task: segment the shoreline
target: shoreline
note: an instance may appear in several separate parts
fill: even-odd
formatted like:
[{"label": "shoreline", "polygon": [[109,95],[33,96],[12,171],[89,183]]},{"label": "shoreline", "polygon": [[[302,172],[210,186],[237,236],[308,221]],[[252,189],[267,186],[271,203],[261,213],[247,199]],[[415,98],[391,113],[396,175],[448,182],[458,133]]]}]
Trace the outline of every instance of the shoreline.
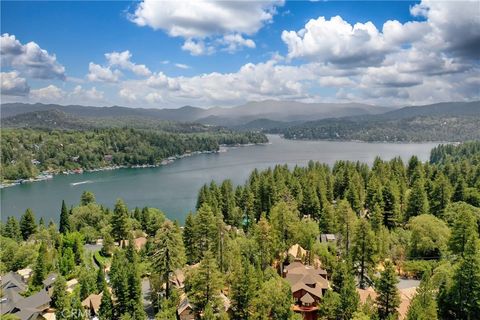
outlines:
[{"label": "shoreline", "polygon": [[51,171],[44,171],[34,178],[25,179],[21,179],[8,183],[0,183],[0,189],[12,187],[23,184],[31,183],[50,180],[59,175],[69,175],[78,174],[78,175],[86,173],[116,170],[121,169],[132,169],[155,168],[165,166],[171,164],[177,160],[201,154],[215,154],[227,152],[229,148],[248,147],[258,145],[265,145],[271,142],[265,143],[253,143],[230,145],[220,145],[218,150],[207,150],[190,152],[179,155],[174,155],[162,160],[160,163],[139,165],[118,165],[108,166],[90,169],[84,169],[82,168],[70,170],[53,172]]}]

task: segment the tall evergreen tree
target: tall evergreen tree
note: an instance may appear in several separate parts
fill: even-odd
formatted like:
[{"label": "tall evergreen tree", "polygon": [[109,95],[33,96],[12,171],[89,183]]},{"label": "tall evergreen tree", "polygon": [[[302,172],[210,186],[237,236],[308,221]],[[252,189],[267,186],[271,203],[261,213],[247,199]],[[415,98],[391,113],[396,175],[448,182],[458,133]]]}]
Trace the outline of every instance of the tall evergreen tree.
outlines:
[{"label": "tall evergreen tree", "polygon": [[437,311],[437,304],[435,298],[435,291],[431,283],[430,277],[430,273],[428,272],[423,275],[421,283],[414,296],[409,307],[407,315],[407,320],[438,320]]},{"label": "tall evergreen tree", "polygon": [[81,302],[82,301],[78,293],[77,292],[73,292],[71,296],[70,305],[69,319],[74,320],[85,320],[86,318],[86,314]]},{"label": "tall evergreen tree", "polygon": [[32,278],[32,285],[36,287],[41,286],[43,281],[45,278],[47,274],[47,246],[45,242],[41,242],[39,249],[37,258],[36,263],[34,267]]},{"label": "tall evergreen tree", "polygon": [[195,255],[196,253],[194,245],[194,218],[193,213],[189,212],[186,218],[183,230],[182,237],[183,239],[187,263],[191,264],[195,262],[196,257]]},{"label": "tall evergreen tree", "polygon": [[472,320],[477,319],[480,314],[480,252],[478,246],[478,240],[472,237],[467,242],[465,248],[464,257],[459,263],[453,276],[453,283],[448,295],[450,310],[450,314],[456,319],[463,319]]},{"label": "tall evergreen tree", "polygon": [[67,232],[71,231],[70,224],[70,216],[64,200],[62,200],[61,212],[60,217],[59,232],[63,234],[67,233]]},{"label": "tall evergreen tree", "polygon": [[440,173],[435,180],[433,184],[433,187],[430,193],[430,213],[438,217],[443,217],[444,210],[450,202],[452,195],[452,189],[450,183],[443,173]]},{"label": "tall evergreen tree", "polygon": [[360,288],[364,289],[367,285],[366,280],[368,275],[373,269],[375,265],[375,258],[374,260],[375,250],[374,235],[371,229],[369,222],[362,218],[358,222],[355,231],[352,243],[352,249],[351,253],[352,258],[352,262],[356,270],[358,270],[359,279],[359,284]]},{"label": "tall evergreen tree", "polygon": [[464,178],[462,177],[460,177],[456,184],[454,192],[452,196],[452,201],[454,202],[465,201],[466,199],[466,192],[467,186]]},{"label": "tall evergreen tree", "polygon": [[348,272],[344,280],[343,285],[339,292],[340,298],[339,305],[337,311],[338,318],[343,320],[347,320],[352,319],[353,314],[357,311],[360,300],[358,292],[356,290],[355,280],[353,276]]},{"label": "tall evergreen tree", "polygon": [[95,197],[93,193],[89,191],[84,191],[81,196],[81,205],[84,206],[85,206],[91,203],[95,203]]},{"label": "tall evergreen tree", "polygon": [[349,203],[344,200],[340,200],[337,207],[337,214],[340,226],[340,230],[342,238],[342,246],[345,251],[347,257],[350,253],[351,243],[354,231],[354,227],[356,222],[356,216],[351,208]]},{"label": "tall evergreen tree", "polygon": [[399,222],[400,210],[400,202],[399,198],[400,198],[397,184],[393,181],[389,181],[389,182],[385,184],[382,190],[383,202],[384,207],[383,208],[384,214],[383,219],[383,223],[387,228],[391,229],[395,227]]},{"label": "tall evergreen tree", "polygon": [[2,235],[6,237],[10,238],[16,241],[20,241],[22,237],[22,233],[20,229],[20,226],[16,218],[12,216],[9,216],[5,225],[2,231]]},{"label": "tall evergreen tree", "polygon": [[107,283],[105,277],[104,266],[101,264],[100,264],[97,271],[96,280],[96,290],[98,293],[102,292],[102,291]]},{"label": "tall evergreen tree", "polygon": [[264,214],[260,219],[254,230],[254,238],[257,243],[258,248],[260,257],[260,264],[261,270],[265,270],[269,266],[271,261],[273,258],[273,242],[272,244],[273,239],[271,227]]},{"label": "tall evergreen tree", "polygon": [[[51,307],[55,308],[58,314],[56,319],[61,318],[61,313],[64,313],[68,308],[68,302],[66,282],[65,278],[59,275],[55,280],[53,286],[53,290],[50,303]],[[67,317],[63,317],[64,319]]]},{"label": "tall evergreen tree", "polygon": [[293,312],[291,308],[292,303],[293,303],[290,286],[285,280],[277,276],[275,276],[264,282],[260,288],[259,292],[253,303],[253,313],[252,318],[256,320],[271,319],[281,319],[290,320],[293,316]]},{"label": "tall evergreen tree", "polygon": [[396,274],[394,264],[390,261],[385,262],[385,270],[381,273],[380,278],[377,283],[375,289],[377,293],[376,301],[378,309],[378,314],[380,319],[389,319],[392,315],[394,318],[398,314],[397,309],[400,303],[400,298],[399,293],[397,288],[397,284],[399,281]]},{"label": "tall evergreen tree", "polygon": [[217,220],[210,206],[204,203],[198,211],[194,219],[193,236],[194,251],[193,258],[193,262],[197,262],[202,259],[204,253],[209,250],[216,252],[219,235],[219,232],[217,224]]},{"label": "tall evergreen tree", "polygon": [[114,319],[114,308],[110,292],[108,287],[105,283],[103,290],[100,307],[99,310],[99,319],[102,320],[107,320]]},{"label": "tall evergreen tree", "polygon": [[[296,237],[297,228],[299,220],[299,213],[295,205],[284,201],[281,201],[271,208],[270,217],[270,221],[272,228],[272,233],[274,241],[275,241],[277,254],[284,254],[290,246],[294,244]],[[283,260],[281,263],[281,272],[283,272]]]},{"label": "tall evergreen tree", "polygon": [[452,232],[451,236],[449,240],[449,247],[452,252],[461,255],[463,258],[466,247],[467,241],[472,238],[474,239],[478,238],[477,225],[477,220],[473,213],[469,210],[457,211],[454,219],[454,223],[452,227]]},{"label": "tall evergreen tree", "polygon": [[20,228],[23,239],[26,240],[33,234],[35,233],[37,228],[34,215],[31,209],[29,207],[22,216],[20,222]]},{"label": "tall evergreen tree", "polygon": [[119,250],[113,255],[110,273],[110,281],[112,288],[113,293],[116,299],[115,314],[118,316],[122,315],[128,311],[129,295],[128,296],[129,290],[128,275],[129,271],[128,269],[130,266],[125,254],[124,250]]},{"label": "tall evergreen tree", "polygon": [[120,241],[126,239],[128,234],[128,210],[126,205],[122,199],[118,199],[115,205],[111,222],[112,226],[112,234],[115,240]]},{"label": "tall evergreen tree", "polygon": [[220,290],[223,284],[222,275],[219,270],[213,254],[211,251],[207,251],[197,268],[191,270],[186,279],[187,295],[195,307],[196,314],[200,314],[204,310],[208,303],[212,303],[217,307]]},{"label": "tall evergreen tree", "polygon": [[248,319],[252,310],[253,300],[256,294],[256,291],[258,284],[256,280],[255,268],[245,259],[243,259],[241,264],[234,274],[233,281],[231,285],[231,295],[233,320],[237,320]]},{"label": "tall evergreen tree", "polygon": [[167,220],[158,232],[156,237],[152,263],[155,272],[159,274],[161,279],[166,285],[165,295],[167,299],[170,297],[170,274],[177,269],[183,267],[185,263],[185,253],[180,230],[171,222]]},{"label": "tall evergreen tree", "polygon": [[429,213],[429,205],[423,177],[418,177],[413,183],[408,200],[406,211],[406,218],[407,222],[411,217]]}]

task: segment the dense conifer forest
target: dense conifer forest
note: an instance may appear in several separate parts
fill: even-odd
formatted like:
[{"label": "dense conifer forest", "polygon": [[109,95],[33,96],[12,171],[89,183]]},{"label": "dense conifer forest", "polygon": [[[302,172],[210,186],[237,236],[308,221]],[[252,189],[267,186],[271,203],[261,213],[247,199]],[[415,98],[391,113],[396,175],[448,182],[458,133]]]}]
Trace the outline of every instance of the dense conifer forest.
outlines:
[{"label": "dense conifer forest", "polygon": [[[79,131],[49,130],[33,129],[5,129],[1,131],[2,137],[1,151],[2,159],[2,169],[1,178],[8,180],[26,179],[34,177],[43,171],[59,172],[76,169],[92,169],[110,166],[155,165],[169,157],[197,151],[217,151],[222,144],[230,145],[252,143],[264,143],[268,141],[265,135],[258,133],[237,133],[222,129],[214,128],[209,131],[190,133],[183,133],[127,128],[120,128],[98,129]],[[180,126],[175,128],[184,132],[186,129]]]},{"label": "dense conifer forest", "polygon": [[[79,204],[59,204],[59,223],[38,221],[30,209],[19,220],[10,216],[1,228],[1,273],[32,268],[23,296],[36,296],[45,289],[52,272],[56,274],[49,302],[58,319],[66,319],[65,314],[76,314],[80,320],[95,313],[101,319],[145,319],[147,315],[159,319],[176,319],[188,310],[193,318],[204,319],[302,319],[302,311],[313,309],[318,319],[469,319],[477,319],[480,314],[480,258],[479,241],[480,219],[480,142],[471,142],[458,145],[441,145],[432,150],[430,162],[423,163],[413,156],[406,164],[399,158],[386,161],[377,158],[371,166],[357,162],[338,161],[333,167],[311,161],[306,167],[277,166],[263,171],[254,170],[244,185],[234,186],[230,180],[208,183],[199,190],[196,211],[189,214],[184,222],[171,221],[157,208],[129,208],[120,198],[112,209],[102,206],[92,193],[84,191]],[[328,284],[319,300],[298,300],[288,275],[299,264],[323,273]],[[400,309],[403,302],[398,283],[405,279],[421,280],[404,313]],[[82,303],[101,294],[101,302],[98,309]],[[146,307],[143,286],[147,282],[152,290],[147,296],[150,306]],[[325,235],[334,235],[334,241],[323,241]],[[366,291],[372,294],[365,300],[360,297]],[[78,282],[67,292],[73,280]]]}]

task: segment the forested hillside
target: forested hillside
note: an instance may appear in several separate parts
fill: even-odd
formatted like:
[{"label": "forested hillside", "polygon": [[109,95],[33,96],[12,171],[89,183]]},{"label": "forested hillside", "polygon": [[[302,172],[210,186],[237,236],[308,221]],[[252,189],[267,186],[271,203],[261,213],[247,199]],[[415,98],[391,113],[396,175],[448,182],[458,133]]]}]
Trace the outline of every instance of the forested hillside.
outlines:
[{"label": "forested hillside", "polygon": [[257,133],[236,133],[225,130],[218,130],[210,132],[190,133],[175,133],[153,130],[145,130],[122,128],[111,128],[77,131],[18,129],[3,129],[1,149],[2,155],[2,179],[12,180],[29,178],[34,177],[42,171],[60,172],[65,170],[80,169],[91,169],[109,166],[154,165],[169,157],[197,151],[216,151],[222,143],[227,145],[253,143],[264,143],[268,141],[265,135]]},{"label": "forested hillside", "polygon": [[56,109],[51,110],[37,111],[19,114],[1,119],[2,128],[18,128],[70,130],[83,130],[105,128],[123,128],[125,127],[137,129],[145,129],[160,130],[168,132],[188,133],[199,132],[211,132],[226,131],[223,128],[203,125],[198,123],[180,122],[161,120],[147,117],[130,115],[119,116],[85,117],[67,113]]},{"label": "forested hillside", "polygon": [[[279,166],[262,171],[254,170],[245,185],[235,186],[228,180],[206,184],[199,192],[196,212],[189,215],[181,228],[178,223],[169,221],[157,208],[129,209],[120,198],[112,210],[97,203],[93,194],[85,191],[79,204],[68,209],[70,204],[59,204],[59,225],[37,222],[32,211],[28,209],[19,222],[11,216],[1,228],[2,243],[1,272],[13,271],[30,266],[33,270],[24,295],[34,295],[43,290],[43,281],[51,271],[59,275],[54,283],[50,305],[58,316],[67,311],[84,310],[79,301],[103,292],[99,309],[86,308],[103,319],[146,319],[146,312],[153,312],[157,319],[175,319],[186,312],[197,319],[301,319],[301,312],[312,312],[319,319],[409,319],[476,319],[480,312],[480,252],[479,248],[480,212],[480,141],[458,145],[443,145],[433,149],[430,163],[423,163],[413,156],[405,165],[399,157],[388,161],[376,159],[372,166],[356,162],[338,161],[333,167],[313,162],[304,167]],[[398,285],[399,277],[421,279],[420,285],[407,301]],[[301,287],[320,296],[301,300],[293,294],[301,292],[291,280],[299,277],[312,286]],[[144,309],[142,281],[151,285],[151,309]],[[78,286],[69,294],[66,290],[66,279],[78,279]],[[94,242],[102,238],[102,249],[86,249],[85,244]],[[314,290],[318,280],[327,284],[320,294]],[[289,274],[302,269],[310,275]],[[332,240],[322,241],[327,233]],[[323,274],[323,278],[307,270]]]},{"label": "forested hillside", "polygon": [[270,129],[269,132],[282,133],[289,139],[315,139],[338,140],[382,141],[397,142],[442,141],[457,142],[480,139],[480,130],[478,126],[480,122],[480,101],[464,103],[444,103],[425,106],[403,108],[378,115],[361,116],[319,120],[291,126],[287,128]]}]

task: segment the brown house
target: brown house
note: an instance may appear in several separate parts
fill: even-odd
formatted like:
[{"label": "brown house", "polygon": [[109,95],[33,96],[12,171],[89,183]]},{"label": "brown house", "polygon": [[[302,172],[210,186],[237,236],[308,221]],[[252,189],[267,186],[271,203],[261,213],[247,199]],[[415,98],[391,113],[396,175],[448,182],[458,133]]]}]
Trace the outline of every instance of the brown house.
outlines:
[{"label": "brown house", "polygon": [[301,313],[305,320],[316,320],[317,316],[318,306],[329,287],[329,282],[327,276],[327,272],[323,269],[305,265],[297,260],[284,268],[284,276],[287,282],[290,284],[295,303],[293,308],[295,312]]}]

